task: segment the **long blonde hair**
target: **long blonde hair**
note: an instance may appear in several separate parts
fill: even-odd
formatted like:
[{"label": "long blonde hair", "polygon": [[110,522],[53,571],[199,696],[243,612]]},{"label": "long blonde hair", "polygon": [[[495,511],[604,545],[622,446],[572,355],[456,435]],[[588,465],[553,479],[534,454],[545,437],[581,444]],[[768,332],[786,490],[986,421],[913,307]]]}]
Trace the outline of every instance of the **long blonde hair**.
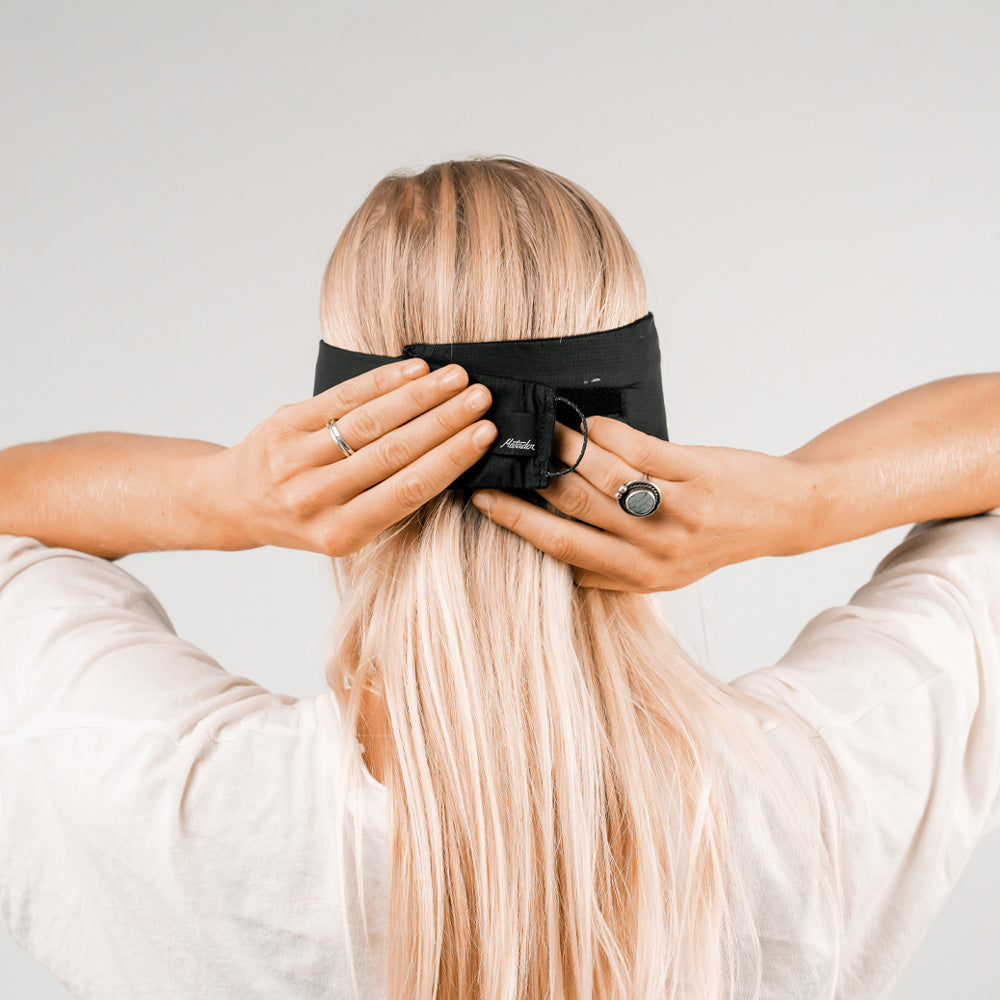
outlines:
[{"label": "long blonde hair", "polygon": [[[392,527],[359,552],[333,561],[342,605],[326,674],[344,721],[345,788],[356,788],[362,762],[355,740],[363,690],[379,691],[391,734],[388,776],[391,856],[386,988],[390,1000],[515,1000],[546,997],[580,1000],[733,996],[749,946],[756,985],[761,977],[760,945],[737,938],[736,908],[749,906],[733,847],[742,815],[732,796],[734,765],[743,794],[778,803],[814,863],[833,910],[839,914],[835,832],[825,828],[815,789],[801,789],[747,710],[758,703],[702,670],[680,647],[653,596],[578,587],[570,568],[484,517],[450,489]],[[563,177],[512,157],[485,157],[434,164],[417,175],[398,172],[381,179],[349,221],[323,275],[321,313],[324,339],[344,348],[396,356],[405,344],[571,336],[628,324],[648,311],[638,256],[609,212],[589,193]]]}]

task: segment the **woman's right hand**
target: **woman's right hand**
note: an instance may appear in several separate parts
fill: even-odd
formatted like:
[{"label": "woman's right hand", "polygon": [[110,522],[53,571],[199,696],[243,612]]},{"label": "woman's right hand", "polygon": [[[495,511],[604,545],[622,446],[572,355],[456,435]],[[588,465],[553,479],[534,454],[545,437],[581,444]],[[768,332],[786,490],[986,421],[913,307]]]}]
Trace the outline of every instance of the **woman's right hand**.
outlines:
[{"label": "woman's right hand", "polygon": [[[645,434],[616,419],[596,416],[587,418],[589,441],[578,468],[536,492],[575,522],[502,491],[476,491],[472,502],[497,523],[515,532],[543,551],[573,566],[577,585],[648,593],[681,588],[724,566],[762,556],[792,555],[809,549],[798,541],[809,536],[820,493],[812,467],[795,459],[775,457],[753,451],[721,447],[679,445]],[[661,491],[659,508],[646,518],[625,514],[614,495],[621,483],[646,478]],[[555,452],[568,466],[576,460],[583,443],[583,435],[557,422]]]}]

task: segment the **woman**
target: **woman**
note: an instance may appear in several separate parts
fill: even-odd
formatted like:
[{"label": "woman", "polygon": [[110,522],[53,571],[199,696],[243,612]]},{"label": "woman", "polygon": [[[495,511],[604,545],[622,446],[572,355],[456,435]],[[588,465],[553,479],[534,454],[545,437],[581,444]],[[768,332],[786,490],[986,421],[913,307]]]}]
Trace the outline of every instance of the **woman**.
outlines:
[{"label": "woman", "polygon": [[[1000,825],[1000,500],[1000,374],[971,375],[923,385],[850,418],[787,456],[675,444],[603,415],[556,426],[555,451],[566,471],[535,492],[451,488],[492,449],[491,400],[461,367],[408,360],[384,364],[274,413],[238,445],[89,434],[0,453],[0,659],[4,683],[5,916],[14,936],[80,996],[488,997],[864,997],[885,996],[980,838]],[[612,216],[579,185],[514,158],[456,161],[381,180],[346,226],[323,277],[323,341],[358,354],[397,357],[407,345],[562,338],[626,327],[648,314],[639,261]],[[343,600],[323,697],[294,700],[233,676],[177,636],[155,597],[111,560],[130,552],[177,548],[242,549],[267,543],[331,554]],[[846,605],[815,617],[780,663],[724,685],[690,661],[649,596],[750,557],[801,553],[915,521],[919,523]],[[652,482],[660,503],[648,516],[630,516],[614,496],[626,482]]]}]

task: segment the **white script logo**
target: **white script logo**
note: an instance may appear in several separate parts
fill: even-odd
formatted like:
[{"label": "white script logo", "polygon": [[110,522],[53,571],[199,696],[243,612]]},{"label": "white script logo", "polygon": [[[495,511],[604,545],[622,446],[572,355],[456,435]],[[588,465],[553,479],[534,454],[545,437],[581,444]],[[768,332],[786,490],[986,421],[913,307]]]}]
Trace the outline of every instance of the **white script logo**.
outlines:
[{"label": "white script logo", "polygon": [[517,440],[509,437],[503,444],[502,447],[508,447],[517,449],[534,451],[535,447],[533,441],[523,440]]}]

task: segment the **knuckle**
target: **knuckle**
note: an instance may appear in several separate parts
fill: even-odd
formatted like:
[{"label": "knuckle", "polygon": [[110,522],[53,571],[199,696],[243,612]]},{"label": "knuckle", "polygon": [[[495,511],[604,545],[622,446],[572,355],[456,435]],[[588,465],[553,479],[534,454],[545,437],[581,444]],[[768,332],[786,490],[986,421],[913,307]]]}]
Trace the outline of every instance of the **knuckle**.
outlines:
[{"label": "knuckle", "polygon": [[380,429],[373,414],[364,408],[360,408],[350,413],[348,422],[349,429],[348,433],[357,441],[363,444],[375,440],[379,435]]},{"label": "knuckle", "polygon": [[352,410],[362,405],[363,398],[360,386],[353,384],[353,379],[341,384],[337,399],[337,404],[346,411]]},{"label": "knuckle", "polygon": [[413,459],[413,452],[411,447],[405,439],[399,435],[388,435],[379,442],[379,459],[382,466],[387,469],[396,470],[408,465]]},{"label": "knuckle", "polygon": [[275,408],[268,424],[268,429],[278,437],[282,439],[288,436],[289,432],[297,429],[294,415],[296,409],[295,404],[285,403]]},{"label": "knuckle", "polygon": [[508,505],[502,493],[494,496],[491,502],[491,519],[501,523],[507,528],[520,535],[522,524],[522,515],[516,505]]},{"label": "knuckle", "polygon": [[639,466],[641,470],[645,470],[652,464],[656,463],[655,447],[651,441],[647,440],[639,441],[635,446],[632,457],[635,464]]},{"label": "knuckle", "polygon": [[596,433],[596,437],[601,439],[607,441],[608,437],[621,422],[616,421],[609,417],[600,415],[587,416],[587,421],[588,431],[593,434]]},{"label": "knuckle", "polygon": [[699,487],[689,492],[683,511],[683,519],[677,522],[679,526],[684,528],[689,536],[700,534],[710,526],[709,503],[706,495]]},{"label": "knuckle", "polygon": [[615,467],[604,470],[600,473],[598,477],[600,481],[599,486],[601,492],[613,498],[618,490],[625,482],[633,479],[634,477],[631,472],[626,472],[617,465]]},{"label": "knuckle", "polygon": [[293,440],[298,430],[290,421],[287,413],[283,413],[281,406],[265,420],[262,420],[252,431],[253,436],[260,446],[264,448],[269,459],[273,452],[286,448],[289,442]]},{"label": "knuckle", "polygon": [[656,567],[649,564],[643,564],[637,570],[635,574],[635,579],[638,585],[647,593],[657,590],[659,585],[659,574],[656,569]]},{"label": "knuckle", "polygon": [[398,381],[400,376],[398,371],[392,370],[393,366],[389,363],[378,367],[373,371],[373,382],[376,393],[380,395],[385,393],[393,389]]},{"label": "knuckle", "polygon": [[411,385],[412,397],[421,410],[425,410],[434,405],[439,401],[441,390],[439,383],[433,379],[428,380],[419,380]]},{"label": "knuckle", "polygon": [[429,492],[425,478],[415,473],[399,477],[399,481],[394,486],[394,500],[397,505],[408,512],[416,509],[424,502]]},{"label": "knuckle", "polygon": [[585,516],[590,508],[590,502],[586,491],[578,486],[565,484],[558,496],[559,502],[562,510],[577,519],[586,520]]},{"label": "knuckle", "polygon": [[[642,467],[645,463],[640,456],[632,456],[636,458],[636,463],[630,462],[628,466],[624,468],[620,466],[608,472],[603,484],[603,491],[613,497],[617,491],[624,483],[638,480],[649,474]],[[638,470],[635,466],[639,466]]]},{"label": "knuckle", "polygon": [[439,406],[431,412],[431,416],[438,430],[443,433],[449,435],[454,432],[456,423],[454,412],[450,412],[448,407],[444,406]]},{"label": "knuckle", "polygon": [[575,547],[569,538],[557,529],[547,533],[543,540],[542,548],[547,551],[560,562],[571,563],[575,554]]},{"label": "knuckle", "polygon": [[669,534],[657,531],[651,533],[650,537],[643,542],[644,549],[651,554],[657,564],[668,563],[675,563],[679,556],[675,541]]},{"label": "knuckle", "polygon": [[448,460],[453,469],[459,471],[467,467],[471,459],[479,456],[472,441],[472,433],[465,433],[456,442],[447,448]]},{"label": "knuckle", "polygon": [[318,542],[323,553],[332,556],[342,556],[354,551],[345,541],[357,537],[357,529],[350,523],[336,523],[331,519],[318,533]]},{"label": "knuckle", "polygon": [[305,489],[297,488],[290,488],[285,491],[284,506],[295,521],[301,523],[309,520],[316,511],[316,501],[314,495]]}]

